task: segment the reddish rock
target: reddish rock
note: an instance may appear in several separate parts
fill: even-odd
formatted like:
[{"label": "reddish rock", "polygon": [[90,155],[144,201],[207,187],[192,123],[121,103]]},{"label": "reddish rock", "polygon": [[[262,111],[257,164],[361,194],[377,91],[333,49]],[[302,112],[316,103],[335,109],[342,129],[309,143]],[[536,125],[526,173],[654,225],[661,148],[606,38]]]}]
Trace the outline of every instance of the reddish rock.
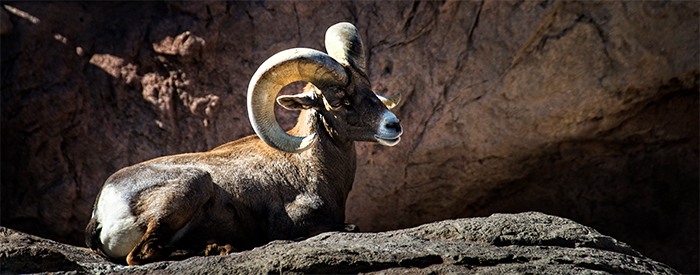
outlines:
[{"label": "reddish rock", "polygon": [[[366,143],[358,144],[358,167],[355,186],[347,202],[347,220],[370,232],[401,228],[443,219],[535,210],[570,218],[630,244],[643,254],[668,264],[683,273],[698,273],[699,175],[698,47],[700,6],[692,2],[673,1],[633,2],[496,1],[352,2],[182,2],[54,3],[11,2],[1,7],[2,108],[2,225],[63,242],[80,245],[95,197],[106,177],[122,167],[163,155],[207,150],[252,133],[245,108],[245,92],[252,74],[265,59],[282,50],[299,46],[323,50],[323,36],[327,27],[342,20],[356,23],[366,44],[368,72],[377,93],[387,95],[402,92],[404,100],[395,110],[405,129],[401,144],[392,148]],[[288,129],[293,125],[295,113],[278,111],[280,122]],[[301,84],[282,91],[293,94]]]}]

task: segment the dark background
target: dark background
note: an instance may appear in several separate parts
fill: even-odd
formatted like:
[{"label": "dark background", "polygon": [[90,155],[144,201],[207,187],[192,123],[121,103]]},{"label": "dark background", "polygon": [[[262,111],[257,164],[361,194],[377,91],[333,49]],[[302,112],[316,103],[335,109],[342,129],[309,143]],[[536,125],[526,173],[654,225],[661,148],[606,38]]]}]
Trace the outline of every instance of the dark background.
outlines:
[{"label": "dark background", "polygon": [[[2,2],[1,14],[2,154],[2,225],[66,243],[83,245],[83,234],[95,197],[105,179],[117,169],[162,155],[207,150],[252,133],[245,111],[245,92],[251,76],[264,60],[285,48],[308,47],[322,50],[325,29],[342,20],[358,26],[365,44],[370,79],[376,92],[387,96],[401,91],[404,101],[394,110],[406,130],[401,143],[393,148],[358,142],[358,169],[354,188],[347,202],[347,219],[367,232],[396,229],[449,218],[483,216],[498,212],[538,211],[569,218],[625,242],[647,256],[667,264],[684,273],[699,273],[699,133],[698,87],[699,3],[688,1],[483,1],[183,2],[161,2]],[[295,113],[279,112],[279,120],[287,129],[293,125]]]}]

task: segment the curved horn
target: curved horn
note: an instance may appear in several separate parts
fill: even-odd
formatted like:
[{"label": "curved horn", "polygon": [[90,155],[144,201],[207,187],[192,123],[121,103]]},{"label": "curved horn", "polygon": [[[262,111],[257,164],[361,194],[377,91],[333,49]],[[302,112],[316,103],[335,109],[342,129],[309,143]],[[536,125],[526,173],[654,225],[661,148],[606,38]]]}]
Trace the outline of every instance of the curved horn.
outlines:
[{"label": "curved horn", "polygon": [[377,96],[384,105],[389,109],[391,109],[395,107],[400,102],[401,98],[401,94],[399,93],[396,94],[392,96],[386,97],[376,94]]},{"label": "curved horn", "polygon": [[294,48],[277,53],[264,62],[258,69],[252,78],[248,88],[247,100],[248,116],[254,131],[265,143],[274,148],[286,152],[298,152],[307,149],[316,139],[315,133],[305,137],[299,137],[290,135],[280,128],[275,118],[274,111],[275,98],[281,88],[295,81],[306,81],[322,89],[332,86],[341,85],[346,85],[348,78],[344,68],[335,60],[326,54],[316,50],[303,48]]},{"label": "curved horn", "polygon": [[357,29],[353,24],[345,22],[334,24],[326,31],[325,43],[326,49],[329,55],[337,60],[341,63],[346,63],[354,66],[362,72],[366,72],[366,65],[363,44]]}]

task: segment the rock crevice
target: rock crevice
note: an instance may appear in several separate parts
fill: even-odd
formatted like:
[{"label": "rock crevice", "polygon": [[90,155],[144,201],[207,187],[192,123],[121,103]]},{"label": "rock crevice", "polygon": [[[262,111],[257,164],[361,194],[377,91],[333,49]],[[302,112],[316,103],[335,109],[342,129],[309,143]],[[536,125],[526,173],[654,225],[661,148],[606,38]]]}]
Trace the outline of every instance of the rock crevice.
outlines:
[{"label": "rock crevice", "polygon": [[[324,51],[323,38],[327,27],[344,20],[356,24],[366,45],[367,73],[376,93],[387,95],[401,92],[404,99],[394,110],[404,129],[401,143],[389,149],[372,143],[358,143],[355,183],[346,204],[346,221],[371,232],[398,229],[451,218],[485,216],[500,212],[542,211],[584,223],[631,245],[648,257],[664,262],[685,273],[698,273],[700,212],[699,69],[700,6],[692,1],[380,1],[348,0],[340,4],[334,1],[126,2],[7,2],[0,5],[2,172],[1,225],[73,245],[83,245],[83,235],[95,198],[105,180],[118,169],[160,156],[208,150],[253,133],[245,112],[247,84],[260,64],[279,51],[300,46]],[[284,129],[292,129],[296,114],[279,109],[276,115]],[[499,239],[501,245],[522,244],[524,237],[506,235]],[[297,93],[303,85],[289,85],[282,94]]]}]

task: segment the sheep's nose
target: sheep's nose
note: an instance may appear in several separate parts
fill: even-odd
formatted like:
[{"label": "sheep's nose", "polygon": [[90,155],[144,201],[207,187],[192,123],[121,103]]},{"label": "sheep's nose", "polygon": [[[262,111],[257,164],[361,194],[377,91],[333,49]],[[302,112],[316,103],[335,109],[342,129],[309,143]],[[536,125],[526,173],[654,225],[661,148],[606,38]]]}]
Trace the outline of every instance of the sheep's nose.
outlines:
[{"label": "sheep's nose", "polygon": [[393,113],[389,112],[387,112],[384,117],[382,125],[385,133],[387,135],[396,135],[397,137],[401,135],[402,133],[402,126],[400,125],[400,121]]},{"label": "sheep's nose", "polygon": [[386,123],[385,126],[388,129],[393,130],[397,132],[402,132],[402,128],[398,119],[394,120],[393,120]]}]

